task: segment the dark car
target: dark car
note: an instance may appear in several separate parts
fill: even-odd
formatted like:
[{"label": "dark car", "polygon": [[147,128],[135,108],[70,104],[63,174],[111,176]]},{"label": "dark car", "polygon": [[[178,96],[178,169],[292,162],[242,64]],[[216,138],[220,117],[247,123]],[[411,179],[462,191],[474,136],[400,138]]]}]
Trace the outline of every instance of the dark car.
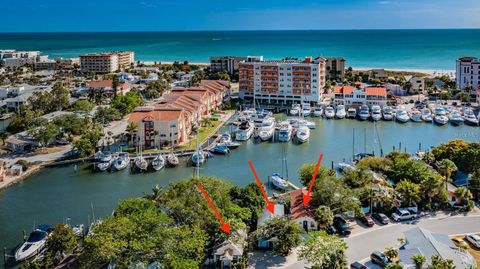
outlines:
[{"label": "dark car", "polygon": [[351,264],[350,263],[350,268],[353,269],[368,269],[368,267],[364,265],[359,262],[355,261],[357,262],[355,262]]},{"label": "dark car", "polygon": [[365,225],[369,227],[370,227],[374,226],[374,222],[371,217],[370,215],[365,215],[357,218]]},{"label": "dark car", "polygon": [[381,223],[385,225],[389,223],[389,219],[385,214],[381,213],[375,213],[371,216],[375,219]]},{"label": "dark car", "polygon": [[349,225],[346,220],[342,217],[338,215],[335,215],[333,221],[333,226],[337,231],[338,234],[344,236],[346,236],[350,234],[351,233]]},{"label": "dark car", "polygon": [[374,251],[370,256],[372,264],[373,263],[378,265],[382,267],[384,267],[390,263],[390,261],[384,254],[379,251]]},{"label": "dark car", "polygon": [[328,234],[332,235],[337,233],[337,230],[332,226],[327,226],[325,229],[325,230],[327,233]]}]

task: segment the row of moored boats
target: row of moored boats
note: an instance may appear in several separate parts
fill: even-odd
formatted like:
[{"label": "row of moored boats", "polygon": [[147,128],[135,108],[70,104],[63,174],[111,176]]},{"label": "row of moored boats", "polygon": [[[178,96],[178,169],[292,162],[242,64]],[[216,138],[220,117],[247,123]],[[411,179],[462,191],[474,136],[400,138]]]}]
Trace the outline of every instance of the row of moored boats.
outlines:
[{"label": "row of moored boats", "polygon": [[121,152],[117,154],[106,152],[98,151],[95,157],[98,161],[96,164],[96,168],[100,171],[106,171],[110,169],[116,171],[122,170],[126,168],[133,162],[133,169],[141,172],[146,171],[150,168],[155,171],[158,171],[162,169],[167,166],[174,166],[178,165],[179,161],[178,157],[172,152],[165,155],[160,153],[156,154],[149,162],[141,153],[132,159],[130,158],[129,154],[125,152]]}]

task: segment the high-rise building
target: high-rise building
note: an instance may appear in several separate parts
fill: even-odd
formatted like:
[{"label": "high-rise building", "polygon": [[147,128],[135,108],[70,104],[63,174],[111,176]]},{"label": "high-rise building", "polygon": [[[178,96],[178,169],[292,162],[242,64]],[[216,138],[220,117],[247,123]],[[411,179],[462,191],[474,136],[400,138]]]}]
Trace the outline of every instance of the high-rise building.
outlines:
[{"label": "high-rise building", "polygon": [[473,57],[463,57],[456,60],[456,84],[457,88],[462,89],[462,90],[468,87],[472,87],[475,90],[480,87],[480,59]]},{"label": "high-rise building", "polygon": [[134,61],[134,52],[103,52],[101,53],[93,53],[82,55],[80,57],[80,67],[82,72],[107,73],[112,73],[117,71],[126,69],[130,68]]},{"label": "high-rise building", "polygon": [[340,57],[329,57],[327,58],[326,59],[326,78],[327,80],[336,81],[343,81],[345,78],[345,59]]},{"label": "high-rise building", "polygon": [[292,59],[276,60],[268,60],[264,61],[262,57],[248,57],[245,61],[240,62],[239,67],[239,85],[240,97],[246,99],[255,100],[255,102],[260,102],[272,104],[287,105],[294,103],[306,102],[315,103],[320,101],[325,83],[325,65],[326,59],[321,57],[315,58],[307,57],[303,60]]}]

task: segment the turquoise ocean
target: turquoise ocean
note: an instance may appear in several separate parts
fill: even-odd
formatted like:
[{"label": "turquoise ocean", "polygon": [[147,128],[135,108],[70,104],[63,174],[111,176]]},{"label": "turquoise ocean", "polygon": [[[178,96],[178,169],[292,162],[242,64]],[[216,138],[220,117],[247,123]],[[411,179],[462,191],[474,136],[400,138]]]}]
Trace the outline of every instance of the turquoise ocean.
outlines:
[{"label": "turquoise ocean", "polygon": [[346,65],[358,68],[367,67],[379,67],[399,69],[455,70],[455,59],[464,56],[473,56],[480,57],[480,29],[450,29],[448,30],[323,30],[301,31],[207,31],[185,32],[142,32],[76,33],[0,33],[0,49],[38,50],[52,58],[60,57],[71,58],[83,53],[113,50],[135,50],[137,60],[150,61],[173,61],[208,62],[210,56],[225,55],[245,56],[250,55],[262,55],[268,59],[282,58],[289,56],[295,57],[314,56],[340,56],[347,60]]}]

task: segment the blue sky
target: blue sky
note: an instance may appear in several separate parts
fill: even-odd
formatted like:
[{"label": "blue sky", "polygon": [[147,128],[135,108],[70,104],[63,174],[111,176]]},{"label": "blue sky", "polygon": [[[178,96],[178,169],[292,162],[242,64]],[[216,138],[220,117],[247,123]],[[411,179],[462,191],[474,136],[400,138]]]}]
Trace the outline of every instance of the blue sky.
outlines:
[{"label": "blue sky", "polygon": [[372,29],[449,28],[480,28],[480,0],[313,0],[237,0],[233,1],[221,0],[181,0],[177,1],[153,0],[0,0],[2,11],[0,18],[0,32],[96,31],[143,31],[210,30],[268,30],[291,29]]}]

